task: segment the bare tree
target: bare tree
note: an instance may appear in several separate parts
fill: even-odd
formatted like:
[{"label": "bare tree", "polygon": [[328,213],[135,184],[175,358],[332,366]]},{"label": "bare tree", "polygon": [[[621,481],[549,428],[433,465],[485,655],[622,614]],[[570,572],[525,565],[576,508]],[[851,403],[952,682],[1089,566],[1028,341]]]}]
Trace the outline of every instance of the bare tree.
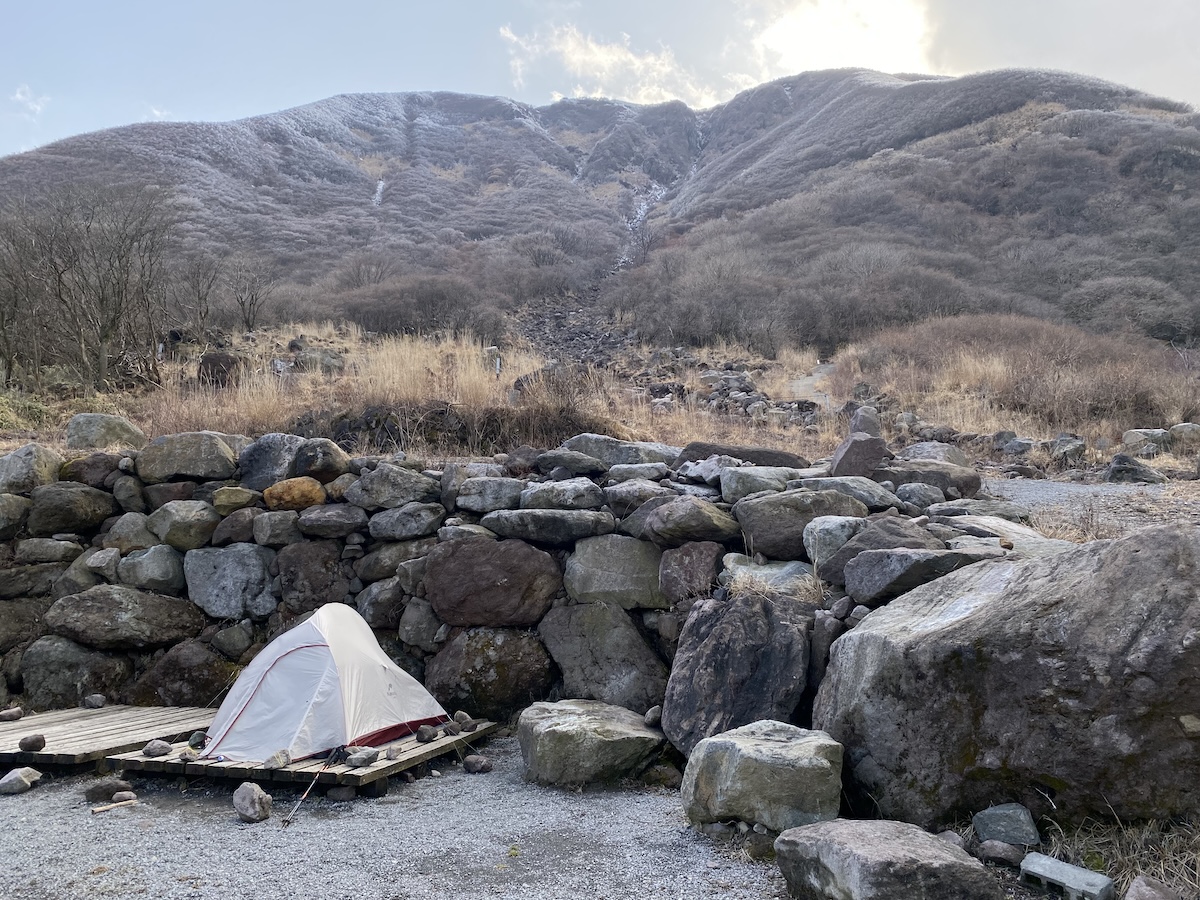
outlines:
[{"label": "bare tree", "polygon": [[177,270],[171,285],[171,293],[179,323],[198,334],[203,333],[208,326],[212,311],[212,304],[223,274],[224,265],[221,260],[206,253],[200,253],[186,260]]},{"label": "bare tree", "polygon": [[398,269],[395,258],[381,251],[370,251],[355,255],[341,271],[339,281],[346,289],[356,289],[381,284],[398,273]]},{"label": "bare tree", "polygon": [[225,286],[234,304],[237,308],[243,327],[248,331],[253,331],[257,323],[277,285],[277,280],[272,270],[264,260],[250,257],[237,257],[227,263],[225,270]]}]

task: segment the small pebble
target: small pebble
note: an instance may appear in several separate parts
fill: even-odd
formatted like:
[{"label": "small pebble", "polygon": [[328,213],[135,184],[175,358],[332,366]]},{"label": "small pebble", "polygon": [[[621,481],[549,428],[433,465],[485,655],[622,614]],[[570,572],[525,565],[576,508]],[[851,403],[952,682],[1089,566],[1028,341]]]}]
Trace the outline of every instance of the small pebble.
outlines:
[{"label": "small pebble", "polygon": [[421,743],[427,743],[433,741],[438,735],[438,730],[430,725],[421,725],[418,729],[415,736],[417,741]]},{"label": "small pebble", "polygon": [[138,795],[132,791],[121,791],[114,794],[111,799],[112,802],[124,802],[138,799]]},{"label": "small pebble", "polygon": [[15,721],[21,719],[24,714],[22,707],[14,707],[0,711],[0,721]]},{"label": "small pebble", "polygon": [[37,752],[42,750],[46,745],[46,741],[44,735],[40,734],[33,734],[22,737],[18,743],[19,749],[24,752]]},{"label": "small pebble", "polygon": [[104,707],[107,703],[107,699],[104,694],[95,693],[87,696],[81,702],[81,707],[89,709],[99,709]]},{"label": "small pebble", "polygon": [[491,760],[481,755],[475,754],[469,754],[463,760],[463,765],[464,771],[470,774],[477,774],[486,773],[492,771],[493,766]]},{"label": "small pebble", "polygon": [[462,710],[454,712],[453,720],[461,725],[471,720],[474,717]]},{"label": "small pebble", "polygon": [[156,739],[147,743],[142,751],[143,755],[150,758],[160,757],[168,755],[172,752],[172,747],[167,741]]}]

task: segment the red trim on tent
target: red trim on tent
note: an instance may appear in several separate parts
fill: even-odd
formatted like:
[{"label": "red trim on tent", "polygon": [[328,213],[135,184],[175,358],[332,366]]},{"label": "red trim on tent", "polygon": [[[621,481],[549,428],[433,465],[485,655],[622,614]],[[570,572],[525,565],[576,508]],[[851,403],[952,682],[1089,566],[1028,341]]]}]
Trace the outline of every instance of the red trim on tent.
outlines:
[{"label": "red trim on tent", "polygon": [[355,738],[349,743],[353,745],[374,747],[414,733],[421,725],[439,725],[449,721],[450,717],[444,715],[421,719],[389,726]]}]

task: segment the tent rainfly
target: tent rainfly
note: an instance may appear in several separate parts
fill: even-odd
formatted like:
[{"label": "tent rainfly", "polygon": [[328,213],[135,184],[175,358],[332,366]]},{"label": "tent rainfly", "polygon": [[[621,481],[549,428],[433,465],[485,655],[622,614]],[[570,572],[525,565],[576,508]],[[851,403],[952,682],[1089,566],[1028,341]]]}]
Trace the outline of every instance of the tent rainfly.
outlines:
[{"label": "tent rainfly", "polygon": [[243,671],[215,715],[202,756],[244,762],[261,762],[283,748],[297,761],[345,745],[377,746],[415,731],[421,724],[439,724],[449,719],[445,711],[428,691],[384,654],[365,620],[350,606],[332,602],[320,608],[311,618],[273,639]]}]

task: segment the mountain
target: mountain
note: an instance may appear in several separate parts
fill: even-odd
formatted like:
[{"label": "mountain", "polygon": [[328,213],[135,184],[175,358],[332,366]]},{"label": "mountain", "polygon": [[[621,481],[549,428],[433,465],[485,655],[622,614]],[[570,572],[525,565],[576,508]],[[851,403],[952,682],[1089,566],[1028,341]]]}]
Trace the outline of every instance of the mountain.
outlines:
[{"label": "mountain", "polygon": [[720,334],[770,345],[786,339],[832,345],[883,325],[979,309],[1004,309],[1102,327],[1133,327],[1164,339],[1189,341],[1200,332],[1200,118],[1186,106],[1118,85],[1064,73],[1017,70],[943,79],[840,70],[805,73],[750,89],[719,107],[696,112],[677,102],[652,106],[579,98],[537,108],[502,98],[440,93],[354,94],[228,124],[146,123],[76,137],[0,160],[0,197],[36,197],[49,187],[77,181],[161,185],[175,192],[184,251],[261,256],[327,308],[380,317],[390,302],[423,296],[416,282],[449,279],[476,304],[510,308],[547,295],[595,296],[605,309],[626,313],[653,338],[684,341]]}]

